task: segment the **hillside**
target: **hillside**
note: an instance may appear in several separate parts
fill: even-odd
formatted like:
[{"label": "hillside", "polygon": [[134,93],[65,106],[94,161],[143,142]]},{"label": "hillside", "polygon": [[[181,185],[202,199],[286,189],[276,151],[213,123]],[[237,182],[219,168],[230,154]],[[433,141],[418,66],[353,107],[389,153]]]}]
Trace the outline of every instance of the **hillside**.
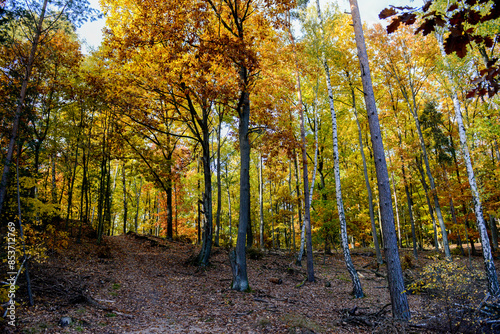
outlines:
[{"label": "hillside", "polygon": [[[211,261],[212,265],[205,271],[187,263],[197,249],[194,245],[177,242],[167,242],[158,238],[129,235],[107,237],[103,246],[96,246],[94,241],[86,240],[81,244],[73,244],[65,251],[54,252],[46,263],[34,265],[32,269],[33,288],[36,306],[29,308],[24,304],[17,309],[19,320],[18,329],[20,333],[290,333],[380,333],[401,332],[401,325],[390,320],[389,296],[383,265],[377,270],[375,257],[368,250],[353,250],[354,263],[360,274],[366,298],[356,300],[350,295],[351,283],[340,252],[329,255],[315,254],[316,282],[302,284],[306,268],[297,267],[292,256],[284,252],[267,253],[260,259],[249,259],[249,277],[252,291],[247,294],[230,290],[231,272],[226,249],[216,247]],[[408,296],[414,322],[405,328],[411,332],[435,332],[437,327],[427,320],[438,318],[438,314],[432,314],[423,306],[430,306],[426,294]],[[406,279],[413,280],[425,264],[432,262],[429,258],[432,252],[420,253],[420,260],[405,271]],[[64,317],[71,317],[73,323],[63,328],[57,323]],[[474,266],[480,268],[481,258],[472,258]],[[454,261],[466,263],[467,258]],[[25,295],[23,286],[18,294]],[[281,278],[282,284],[272,283]]]}]

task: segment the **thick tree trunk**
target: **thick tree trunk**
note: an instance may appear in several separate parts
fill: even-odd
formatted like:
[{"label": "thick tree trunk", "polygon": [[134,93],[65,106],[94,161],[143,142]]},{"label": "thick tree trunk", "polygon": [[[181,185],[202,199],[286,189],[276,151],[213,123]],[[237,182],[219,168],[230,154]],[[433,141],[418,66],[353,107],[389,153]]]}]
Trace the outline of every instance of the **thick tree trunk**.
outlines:
[{"label": "thick tree trunk", "polygon": [[[203,128],[203,138],[202,147],[203,153],[202,157],[203,165],[204,183],[203,206],[204,218],[205,216],[202,237],[202,245],[201,250],[198,256],[198,264],[201,266],[207,266],[209,263],[209,259],[211,254],[211,250],[213,237],[213,229],[212,222],[213,224],[212,205],[212,187],[210,159],[210,136],[208,127]],[[203,118],[208,117],[205,112]],[[208,121],[204,124],[208,124]]]},{"label": "thick tree trunk", "polygon": [[[249,289],[246,260],[246,250],[245,248],[247,232],[250,220],[250,176],[249,172],[250,166],[250,144],[248,131],[249,127],[250,113],[250,105],[249,94],[245,89],[241,94],[241,108],[239,111],[239,135],[240,157],[240,199],[239,222],[236,248],[233,252],[232,261],[233,280],[232,285],[232,289],[239,291],[245,291]],[[246,86],[248,79],[248,70],[243,65],[240,69],[240,80]]]},{"label": "thick tree trunk", "polygon": [[384,150],[372,84],[367,53],[364,38],[357,0],[349,0],[350,4],[361,71],[361,75],[371,137],[379,192],[379,201],[381,209],[383,228],[383,235],[385,251],[385,255],[387,263],[387,275],[392,307],[393,316],[397,319],[406,321],[410,319],[410,312],[405,290],[397,243],[397,239],[394,224],[393,210],[390,185]]},{"label": "thick tree trunk", "polygon": [[365,183],[367,189],[369,210],[370,219],[372,231],[372,237],[374,245],[376,251],[377,261],[380,264],[384,263],[380,249],[374,217],[373,198],[370,182],[369,180],[367,167],[365,154],[364,153],[364,148],[362,134],[356,107],[354,88],[350,82],[351,91],[353,106],[353,110],[355,117],[358,130],[358,139],[360,147],[360,151],[362,158]]}]

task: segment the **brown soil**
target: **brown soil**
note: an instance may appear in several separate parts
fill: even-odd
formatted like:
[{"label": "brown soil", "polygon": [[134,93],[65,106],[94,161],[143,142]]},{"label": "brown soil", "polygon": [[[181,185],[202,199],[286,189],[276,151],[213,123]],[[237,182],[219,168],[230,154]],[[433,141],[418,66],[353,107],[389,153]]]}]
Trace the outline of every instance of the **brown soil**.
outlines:
[{"label": "brown soil", "polygon": [[[356,268],[360,269],[361,280],[366,298],[354,299],[350,294],[352,286],[340,252],[329,255],[315,254],[315,266],[316,282],[297,287],[305,278],[305,267],[297,267],[292,253],[266,253],[261,260],[248,260],[248,274],[252,291],[247,293],[231,291],[231,272],[227,250],[215,247],[211,260],[212,265],[204,271],[186,263],[199,249],[189,244],[128,236],[107,237],[103,246],[97,246],[93,240],[85,240],[81,245],[73,244],[67,249],[52,254],[47,262],[33,265],[31,271],[35,301],[35,307],[27,307],[23,300],[17,308],[18,323],[16,328],[4,327],[6,332],[35,333],[330,333],[373,333],[403,332],[402,325],[390,320],[390,302],[383,265],[377,270],[376,260],[369,250],[354,250],[353,260]],[[372,327],[347,321],[350,314],[378,314]],[[413,316],[417,315],[425,303],[423,297],[410,295],[409,300]],[[428,261],[423,253],[413,268],[404,273],[408,278]],[[71,317],[74,323],[64,328],[57,324],[63,316]],[[406,332],[425,332],[417,327],[406,327]],[[282,284],[271,283],[271,279],[282,279]],[[474,262],[479,266],[482,260],[475,257]],[[18,295],[25,295],[22,287]]]}]

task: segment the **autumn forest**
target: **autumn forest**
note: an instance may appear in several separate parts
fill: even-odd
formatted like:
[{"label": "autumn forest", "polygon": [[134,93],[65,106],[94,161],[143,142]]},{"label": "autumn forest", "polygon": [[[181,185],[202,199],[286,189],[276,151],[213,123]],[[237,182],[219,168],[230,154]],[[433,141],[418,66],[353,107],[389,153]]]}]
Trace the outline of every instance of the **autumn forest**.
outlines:
[{"label": "autumn forest", "polygon": [[[498,227],[500,220],[500,130],[499,69],[500,5],[492,0],[434,0],[408,7],[391,6],[381,11],[379,23],[362,22],[364,7],[351,0],[349,13],[333,2],[278,0],[167,1],[145,0],[100,0],[101,12],[91,8],[87,0],[0,0],[0,135],[1,149],[0,218],[2,271],[16,271],[16,297],[22,305],[34,304],[30,279],[30,265],[35,292],[36,275],[51,258],[90,244],[102,259],[121,242],[146,240],[166,247],[165,253],[184,251],[182,260],[193,273],[214,271],[220,258],[227,262],[225,287],[233,293],[252,293],[256,302],[262,302],[251,261],[276,256],[291,273],[300,273],[295,289],[322,281],[326,255],[339,258],[349,287],[346,294],[361,305],[372,293],[365,290],[367,272],[385,282],[389,314],[396,329],[435,330],[412,321],[418,312],[408,301],[409,291],[424,294],[440,290],[432,284],[450,277],[454,297],[440,295],[441,305],[466,310],[451,316],[449,332],[484,330],[494,332],[500,322],[500,288],[497,275]],[[83,22],[104,16],[103,44],[84,55],[76,30]],[[8,305],[14,303],[7,277],[2,277],[2,320],[8,322]],[[372,315],[352,311],[342,318],[366,329]],[[104,302],[83,293],[83,300],[95,309]],[[270,322],[255,332],[281,332],[276,328]],[[343,332],[303,326],[312,332]],[[127,319],[127,314],[109,309],[109,313]],[[462,325],[451,325],[459,316]],[[272,284],[283,284],[271,276]]]}]

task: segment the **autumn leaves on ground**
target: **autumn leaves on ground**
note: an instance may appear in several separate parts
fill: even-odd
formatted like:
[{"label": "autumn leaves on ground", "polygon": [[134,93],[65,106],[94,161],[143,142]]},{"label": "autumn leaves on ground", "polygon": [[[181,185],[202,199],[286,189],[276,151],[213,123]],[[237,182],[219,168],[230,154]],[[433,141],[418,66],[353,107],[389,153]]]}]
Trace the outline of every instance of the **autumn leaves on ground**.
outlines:
[{"label": "autumn leaves on ground", "polygon": [[[452,299],[430,297],[438,294],[437,290],[444,286],[449,290],[445,293],[456,293],[454,303],[462,303],[453,283],[421,289],[422,294],[408,295],[413,318],[409,325],[393,322],[390,312],[390,302],[384,265],[378,267],[373,251],[369,249],[353,249],[353,261],[359,273],[366,297],[362,299],[353,299],[351,282],[341,253],[333,250],[332,254],[315,254],[316,282],[304,284],[305,268],[296,266],[294,256],[284,251],[249,252],[249,277],[252,291],[243,293],[230,290],[231,272],[226,248],[215,248],[210,265],[205,271],[189,263],[189,259],[200,249],[190,244],[179,242],[168,242],[160,238],[131,234],[126,236],[106,237],[102,246],[96,246],[94,239],[86,239],[80,244],[71,244],[68,249],[61,249],[52,252],[47,262],[33,266],[32,270],[35,307],[29,307],[24,303],[19,309],[19,333],[287,333],[403,333],[446,332],[450,329],[448,315],[454,320],[451,329],[457,332],[473,331],[478,328],[471,323],[468,307],[478,306],[474,302],[462,308],[444,305]],[[418,282],[424,266],[435,263],[431,258],[439,254],[429,251],[420,253],[420,260],[414,261],[407,250],[402,255],[407,283]],[[461,276],[460,288],[469,295],[472,291],[479,300],[485,289],[484,275],[473,278],[474,282],[467,282],[463,273],[450,273],[454,277]],[[472,259],[472,268],[481,271],[481,259],[476,257]],[[69,317],[73,320],[69,326],[62,327],[58,324],[63,317]],[[457,266],[468,265],[468,258],[455,258]],[[24,283],[19,293],[25,294]],[[451,311],[450,307],[461,312]]]}]

